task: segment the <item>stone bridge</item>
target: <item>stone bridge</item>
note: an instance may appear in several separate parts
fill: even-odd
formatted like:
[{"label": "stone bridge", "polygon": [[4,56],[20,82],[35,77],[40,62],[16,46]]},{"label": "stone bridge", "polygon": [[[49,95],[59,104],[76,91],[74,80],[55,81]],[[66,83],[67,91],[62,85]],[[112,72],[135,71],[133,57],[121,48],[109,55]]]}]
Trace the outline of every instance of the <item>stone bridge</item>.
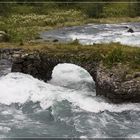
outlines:
[{"label": "stone bridge", "polygon": [[43,54],[35,53],[33,54],[25,54],[22,58],[20,57],[14,61],[12,68],[12,71],[17,72],[21,72],[32,75],[34,77],[40,79],[44,81],[47,81],[51,79],[52,73],[53,70],[56,65],[62,63],[71,63],[82,67],[88,71],[93,78],[94,80],[95,78],[95,74],[96,70],[97,62],[91,62],[93,63],[86,61],[82,61],[79,59],[73,59],[73,56],[67,56],[68,58],[65,57],[65,59],[60,57],[58,59],[58,57],[54,55],[55,56],[50,56],[46,54]]},{"label": "stone bridge", "polygon": [[111,101],[115,103],[126,102],[140,102],[140,74],[138,73],[129,77],[126,77],[127,69],[126,67],[119,66],[119,65],[114,67],[110,69],[108,69],[104,66],[97,60],[91,58],[91,59],[81,56],[79,56],[78,52],[77,54],[67,53],[63,53],[60,55],[55,55],[55,53],[41,53],[36,52],[28,54],[25,54],[15,60],[12,67],[12,72],[20,72],[32,75],[33,77],[46,81],[51,79],[52,73],[53,70],[56,65],[60,63],[71,63],[80,66],[88,71],[93,78],[95,82],[96,86],[96,94],[99,95],[103,95],[109,99]]}]

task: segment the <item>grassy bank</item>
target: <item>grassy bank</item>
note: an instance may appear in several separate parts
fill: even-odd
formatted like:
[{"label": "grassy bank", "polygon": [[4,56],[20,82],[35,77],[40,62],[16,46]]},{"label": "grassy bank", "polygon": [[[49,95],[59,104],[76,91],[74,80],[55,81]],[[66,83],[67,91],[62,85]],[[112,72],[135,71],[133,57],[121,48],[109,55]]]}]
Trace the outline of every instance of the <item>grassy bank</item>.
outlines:
[{"label": "grassy bank", "polygon": [[45,8],[41,7],[35,9],[35,6],[20,5],[12,6],[12,9],[10,13],[9,12],[7,16],[0,16],[0,30],[5,31],[9,34],[10,38],[9,42],[14,42],[21,43],[21,44],[30,40],[32,40],[38,38],[38,32],[52,29],[66,26],[70,26],[81,25],[89,23],[109,23],[136,22],[140,22],[140,17],[132,17],[125,15],[119,16],[112,16],[107,14],[110,13],[106,11],[106,16],[102,16],[101,18],[92,17],[88,15],[85,11],[86,10],[75,8],[68,8],[54,7],[49,7],[49,9],[45,10]]},{"label": "grassy bank", "polygon": [[45,15],[43,14],[41,15],[32,13],[32,14],[23,15],[19,14],[13,14],[7,17],[0,17],[0,30],[3,30],[7,32],[10,36],[10,42],[25,42],[34,39],[38,37],[38,35],[37,35],[39,31],[49,30],[51,29],[60,27],[65,26],[79,25],[83,23],[85,18],[80,11],[70,10],[65,11],[63,10],[58,10],[60,11],[54,10],[56,11],[49,11],[51,12]]},{"label": "grassy bank", "polygon": [[109,3],[104,5],[95,4],[81,5],[71,5],[67,4],[63,5],[57,5],[53,2],[51,5],[43,4],[44,5],[25,4],[0,5],[0,6],[6,6],[0,9],[0,30],[5,31],[9,36],[9,42],[0,44],[1,48],[17,47],[21,47],[30,51],[35,51],[46,52],[50,55],[54,55],[58,57],[64,57],[69,60],[69,56],[72,55],[73,59],[77,59],[80,61],[88,61],[86,60],[95,61],[102,61],[106,66],[110,67],[119,63],[127,65],[133,71],[140,71],[140,48],[130,47],[124,45],[116,44],[112,43],[107,45],[107,44],[87,46],[83,46],[75,42],[70,44],[41,44],[43,43],[36,44],[32,44],[28,42],[39,38],[38,33],[42,31],[47,31],[52,29],[59,28],[67,26],[72,26],[81,25],[89,23],[111,23],[134,22],[140,22],[139,11],[138,9],[140,6],[127,4],[122,5],[118,4],[113,4]]},{"label": "grassy bank", "polygon": [[10,48],[21,47],[27,51],[32,53],[34,52],[45,53],[51,57],[55,57],[59,59],[61,58],[62,59],[67,60],[70,58],[71,58],[75,61],[84,62],[89,62],[92,64],[94,61],[99,62],[99,61],[104,63],[103,64],[109,68],[111,68],[111,67],[119,64],[123,66],[126,65],[129,70],[129,72],[140,72],[140,48],[135,47],[131,47],[124,45],[119,44],[117,43],[105,44],[101,44],[84,46],[79,44],[75,42],[68,44],[54,44],[48,43],[50,44],[44,43],[28,43],[22,46],[20,46],[16,44],[12,44],[2,43],[0,44],[0,48]]},{"label": "grassy bank", "polygon": [[38,38],[38,32],[45,31],[66,26],[72,26],[81,25],[89,23],[112,23],[131,22],[140,22],[140,17],[134,18],[127,17],[113,18],[101,18],[99,19],[89,18],[85,15],[80,11],[72,10],[73,9],[65,11],[64,10],[54,11],[52,14],[51,12],[46,15],[31,14],[25,15],[20,15],[18,14],[12,15],[8,17],[0,17],[0,30],[3,30],[7,32],[10,36],[10,42],[16,42],[21,43],[19,42],[24,42]]}]

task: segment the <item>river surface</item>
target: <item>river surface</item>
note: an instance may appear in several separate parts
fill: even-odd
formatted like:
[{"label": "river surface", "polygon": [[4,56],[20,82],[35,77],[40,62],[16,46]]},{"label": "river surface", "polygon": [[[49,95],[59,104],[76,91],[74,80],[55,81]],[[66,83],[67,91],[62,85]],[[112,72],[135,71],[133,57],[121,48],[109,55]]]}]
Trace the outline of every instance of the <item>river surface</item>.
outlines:
[{"label": "river surface", "polygon": [[[0,62],[0,138],[32,137],[69,138],[111,138],[120,137],[131,138],[135,138],[140,137],[140,103],[117,104],[117,105],[110,103],[102,97],[96,97],[95,84],[92,78],[88,72],[81,67],[77,66],[73,64],[60,64],[55,67],[52,74],[52,79],[46,83],[40,80],[36,79],[29,75],[21,73],[11,73],[11,64],[8,60],[2,59]],[[94,25],[87,25],[87,27],[91,27]],[[113,25],[105,25],[109,27]],[[117,24],[113,26],[117,28]]]},{"label": "river surface", "polygon": [[[120,24],[89,24],[81,26],[67,27],[62,28],[45,32],[42,32],[40,35],[41,38],[46,41],[50,41],[54,40],[54,41],[58,40],[60,42],[70,42],[77,39],[82,44],[88,45],[95,44],[105,43],[116,42],[127,45],[140,47],[140,23],[122,23]],[[131,28],[134,32],[132,33],[127,31]]]},{"label": "river surface", "polygon": [[80,67],[73,64],[60,64],[55,67],[53,71],[52,79],[46,83],[37,79],[36,79],[29,75],[20,73],[9,73],[10,67],[8,69],[7,64],[9,64],[6,60],[2,60],[3,67],[1,68],[0,87],[0,136],[5,138],[10,137],[60,137],[67,138],[72,137],[85,138],[90,137],[94,138],[123,137],[140,137],[140,104],[121,104],[115,105],[108,102],[103,98],[99,97],[96,97],[95,84],[93,80],[87,71]]}]

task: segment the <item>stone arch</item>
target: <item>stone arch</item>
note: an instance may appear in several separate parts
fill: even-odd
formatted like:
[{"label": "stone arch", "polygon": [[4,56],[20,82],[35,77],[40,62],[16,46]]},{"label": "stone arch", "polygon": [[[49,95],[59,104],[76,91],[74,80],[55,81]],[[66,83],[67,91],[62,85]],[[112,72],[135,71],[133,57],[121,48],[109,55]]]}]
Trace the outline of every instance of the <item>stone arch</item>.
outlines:
[{"label": "stone arch", "polygon": [[[124,81],[121,77],[119,73],[118,74],[119,66],[117,69],[115,66],[115,70],[106,69],[103,65],[99,64],[99,61],[94,62],[94,60],[90,59],[82,61],[78,55],[79,54],[72,54],[68,53],[68,54],[63,53],[58,56],[55,56],[55,52],[54,54],[46,54],[35,53],[31,54],[28,54],[24,56],[22,56],[16,59],[13,63],[12,68],[12,72],[21,72],[23,73],[32,75],[32,76],[41,80],[46,81],[50,80],[52,75],[52,72],[55,66],[60,63],[71,63],[80,66],[89,72],[95,82],[96,88],[96,94],[99,95],[103,95],[109,99],[113,102],[117,103],[122,102],[129,102],[127,101],[136,102],[140,102],[140,84],[139,78],[133,78],[130,80]],[[123,84],[123,89],[122,87]]]},{"label": "stone arch", "polygon": [[72,60],[70,56],[69,59],[61,59],[55,58],[55,55],[53,58],[46,55],[28,55],[26,56],[21,58],[21,57],[17,59],[13,63],[12,68],[12,72],[21,72],[23,73],[32,75],[32,76],[41,80],[46,81],[50,80],[52,77],[52,72],[55,66],[59,64],[66,63],[71,63],[79,66],[87,70],[94,80],[95,80],[96,68],[96,63],[92,62],[94,63],[83,62],[85,63],[76,60]]}]

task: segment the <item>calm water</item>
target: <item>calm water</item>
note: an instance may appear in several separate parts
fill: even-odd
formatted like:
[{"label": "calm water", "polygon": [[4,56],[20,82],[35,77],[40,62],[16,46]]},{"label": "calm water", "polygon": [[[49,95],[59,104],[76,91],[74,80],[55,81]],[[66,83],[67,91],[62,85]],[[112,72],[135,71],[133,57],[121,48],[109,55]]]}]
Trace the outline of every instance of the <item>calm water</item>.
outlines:
[{"label": "calm water", "polygon": [[[71,137],[85,138],[90,137],[94,138],[123,137],[140,137],[140,104],[121,104],[115,105],[108,102],[102,97],[96,97],[95,84],[93,80],[87,71],[80,67],[72,64],[60,64],[55,67],[53,71],[52,78],[48,83],[36,79],[29,75],[20,73],[10,73],[11,63],[6,60],[0,60],[0,137],[57,137],[62,137],[66,138]],[[92,32],[89,28],[93,27],[93,31],[95,31],[93,25],[87,25],[83,30],[87,28],[88,32]],[[118,29],[117,25],[95,25],[98,26],[114,26]],[[80,26],[80,32],[82,32],[82,28]]]}]

